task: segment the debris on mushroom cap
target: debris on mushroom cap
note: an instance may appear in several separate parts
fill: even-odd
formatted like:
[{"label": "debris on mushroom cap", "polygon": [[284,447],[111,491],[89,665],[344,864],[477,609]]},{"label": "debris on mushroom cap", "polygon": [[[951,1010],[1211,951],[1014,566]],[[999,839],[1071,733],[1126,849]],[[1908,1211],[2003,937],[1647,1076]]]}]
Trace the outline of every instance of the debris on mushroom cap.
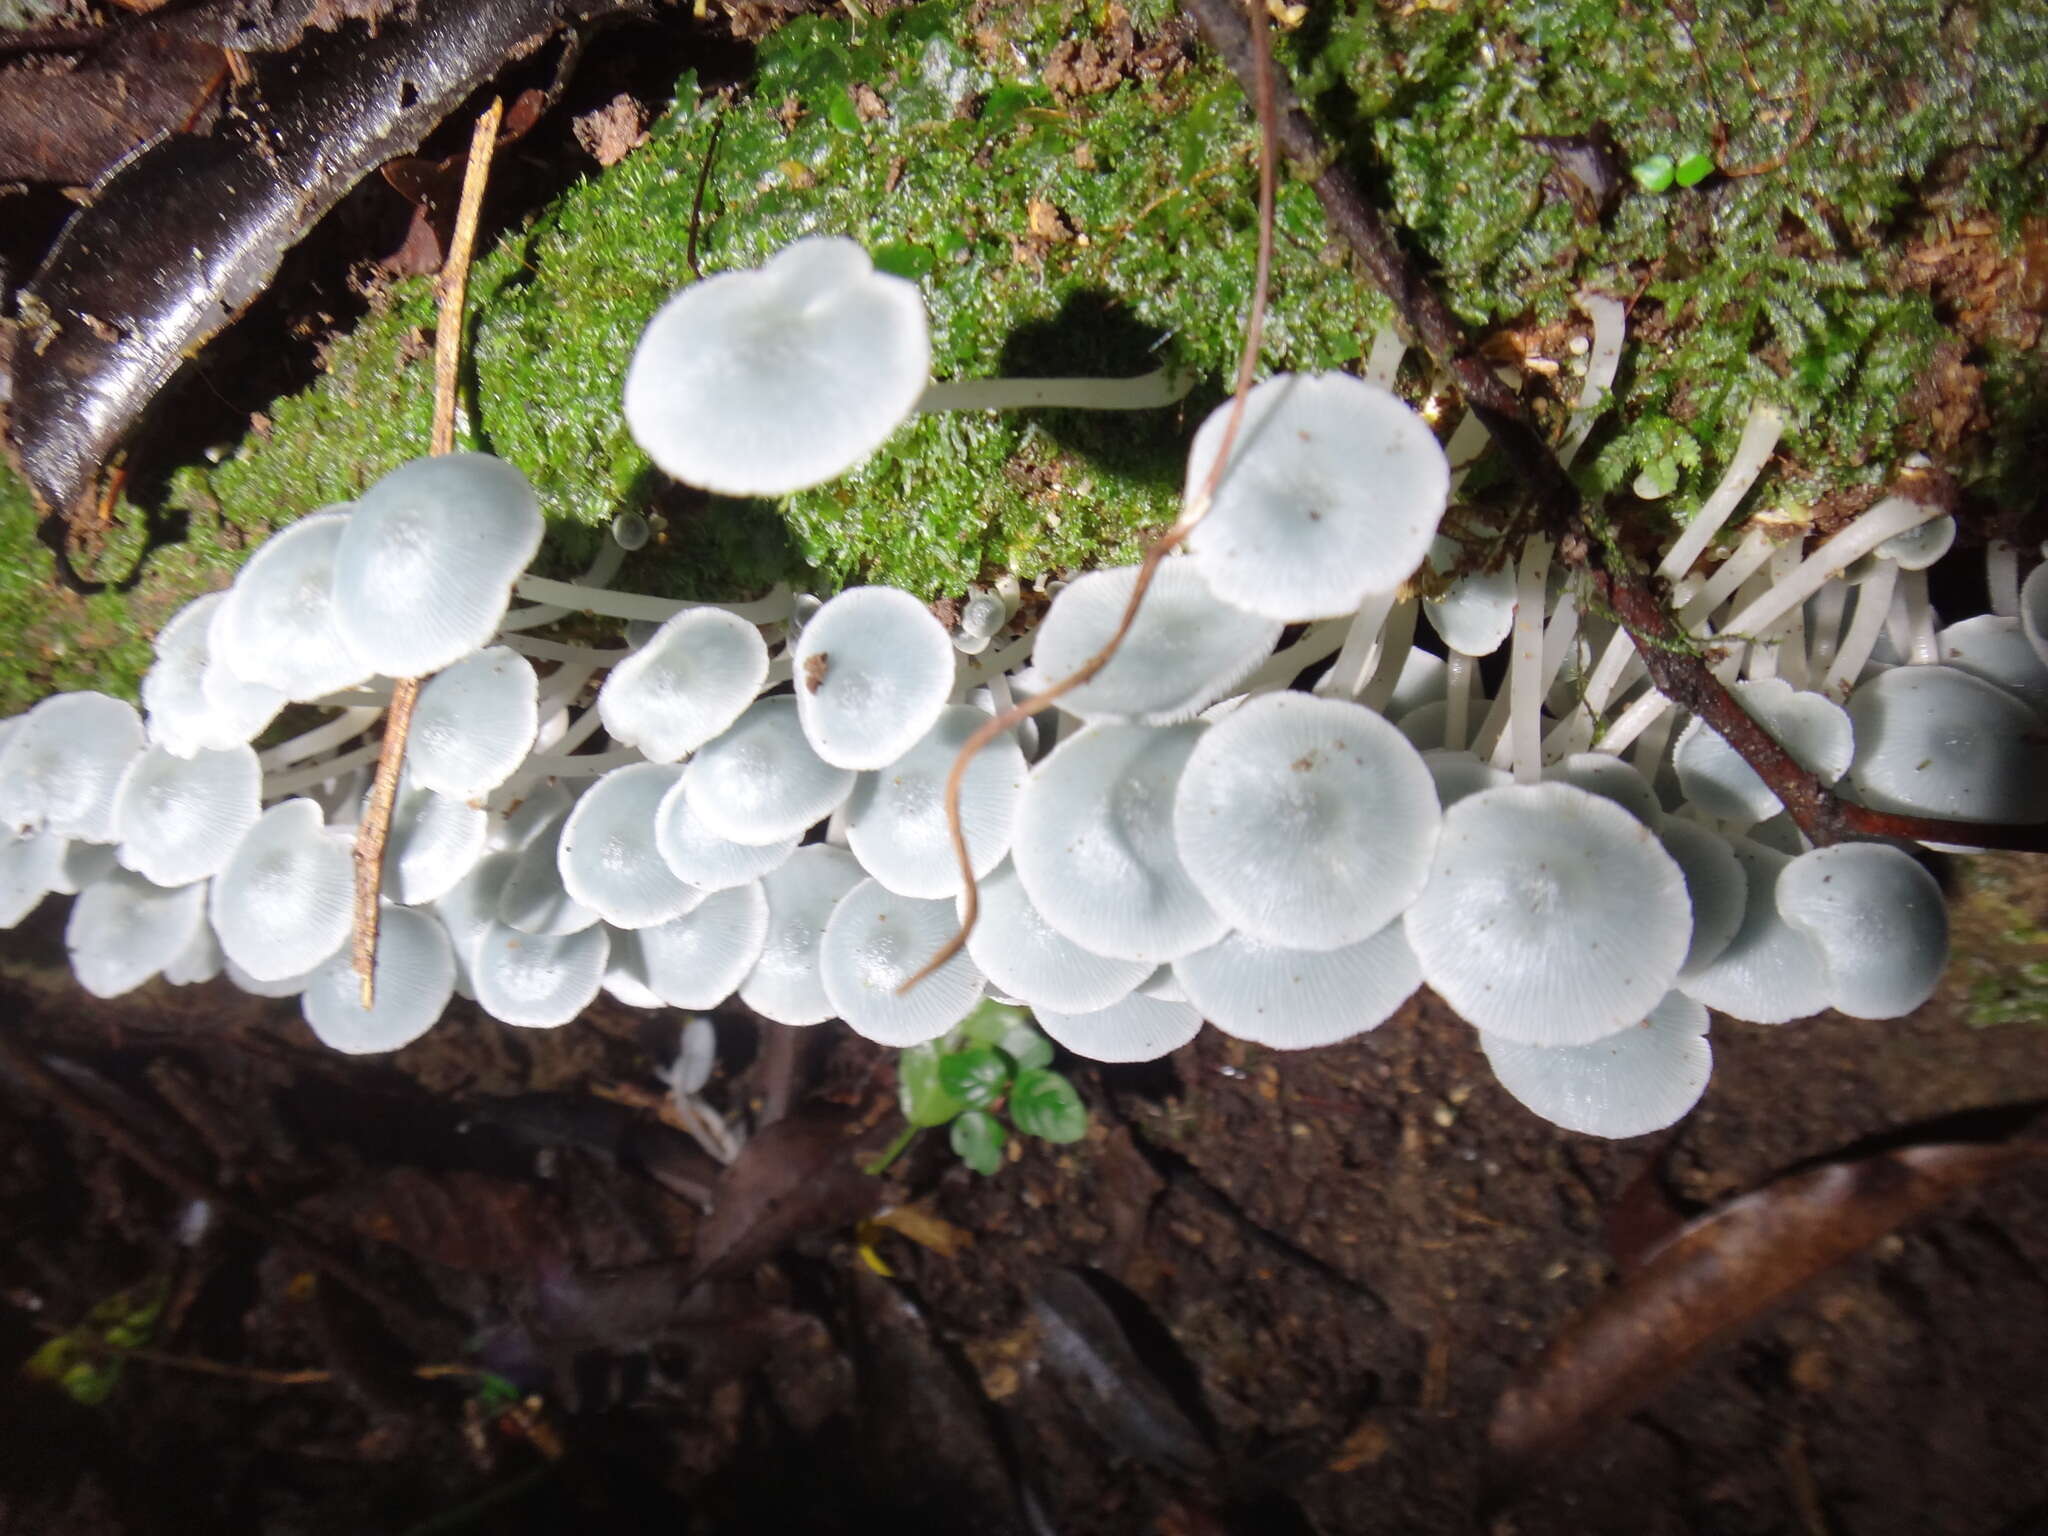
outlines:
[{"label": "debris on mushroom cap", "polygon": [[[1738,682],[1732,690],[1738,701],[1798,763],[1831,785],[1848,770],[1857,746],[1851,714],[1816,692],[1795,690],[1785,680],[1773,678]],[[1672,756],[1683,794],[1709,816],[1746,825],[1773,817],[1782,808],[1775,794],[1726,740],[1696,717],[1680,732]]]},{"label": "debris on mushroom cap", "polygon": [[2036,822],[2048,819],[2048,775],[2039,770],[2048,728],[2034,711],[2012,695],[1966,672],[1936,664],[1895,667],[1865,681],[1850,697],[1848,711],[1855,729],[1856,756],[1847,778],[1860,800],[1876,809],[1984,822]]},{"label": "debris on mushroom cap", "polygon": [[220,871],[259,816],[260,769],[254,751],[244,744],[224,751],[200,751],[188,757],[177,756],[159,745],[137,756],[122,777],[116,794],[115,823],[119,862],[159,885],[173,887],[205,879]]},{"label": "debris on mushroom cap", "polygon": [[1032,904],[1012,862],[1006,861],[978,885],[980,916],[967,938],[968,953],[996,988],[1033,1008],[1049,1008],[1068,1013],[1085,1013],[1109,1006],[1135,989],[1155,969],[1148,961],[1116,959],[1092,953],[1053,929]]},{"label": "debris on mushroom cap", "polygon": [[1831,994],[1825,955],[1806,933],[1786,922],[1776,900],[1777,883],[1792,857],[1746,838],[1731,845],[1747,879],[1748,897],[1741,927],[1713,961],[1681,978],[1680,989],[1712,1009],[1754,1024],[1780,1024],[1819,1013],[1829,1006]]},{"label": "debris on mushroom cap", "polygon": [[644,928],[684,915],[705,898],[703,892],[679,879],[663,858],[655,840],[648,835],[666,795],[678,784],[685,770],[668,764],[639,763],[612,770],[597,781],[568,815],[558,845],[558,870],[569,897],[598,913],[604,921],[624,930]]},{"label": "debris on mushroom cap", "polygon": [[1398,919],[1363,939],[1340,948],[1315,952],[1283,948],[1237,933],[1175,962],[1173,969],[1192,1003],[1223,1033],[1275,1049],[1301,1049],[1337,1043],[1383,1024],[1421,986],[1421,972]]},{"label": "debris on mushroom cap", "polygon": [[906,1047],[939,1037],[969,1014],[983,994],[986,982],[967,952],[957,953],[907,992],[899,990],[956,931],[953,903],[897,895],[869,878],[856,885],[835,906],[823,934],[819,952],[820,977],[833,1009],[855,1032],[884,1045]]},{"label": "debris on mushroom cap", "polygon": [[332,1049],[353,1055],[397,1050],[424,1035],[440,1017],[453,993],[455,963],[448,935],[434,915],[420,910],[386,905],[381,912],[374,978],[374,1007],[362,1008],[360,983],[349,952],[339,951],[312,974],[300,996],[302,1015],[321,1041]]},{"label": "debris on mushroom cap", "polygon": [[1172,726],[1092,724],[1062,744],[1032,773],[1020,805],[1011,852],[1016,870],[1034,907],[1055,930],[1094,954],[1159,964],[1217,941],[1230,925],[1207,901],[1182,864],[1175,843],[1172,806],[1180,776],[1207,724],[1191,723]]},{"label": "debris on mushroom cap", "polygon": [[[1167,724],[1189,719],[1228,693],[1266,658],[1281,634],[1282,624],[1221,602],[1208,588],[1191,559],[1169,559],[1159,565],[1139,611],[1116,653],[1093,679],[1063,695],[1060,705],[1085,720],[1108,719]],[[1120,566],[1085,574],[1061,589],[1037,632],[1032,662],[1048,684],[1078,671],[1106,645],[1124,617],[1140,567]]]},{"label": "debris on mushroom cap", "polygon": [[859,864],[849,852],[826,844],[801,848],[786,862],[762,881],[768,905],[768,930],[760,957],[739,989],[740,1001],[777,1024],[814,1025],[834,1015],[834,1005],[826,994],[819,970],[819,944],[838,901],[864,879]]},{"label": "debris on mushroom cap", "polygon": [[193,941],[206,920],[206,885],[194,882],[171,890],[157,885],[138,874],[117,867],[80,891],[66,923],[65,940],[74,975],[82,987],[95,997],[112,998],[133,990],[175,960]]},{"label": "debris on mushroom cap", "polygon": [[595,999],[605,977],[609,956],[609,931],[600,923],[558,936],[527,934],[500,923],[487,928],[471,955],[471,981],[479,1006],[501,1022],[527,1028],[557,1028],[574,1020]]},{"label": "debris on mushroom cap", "polygon": [[710,831],[691,808],[685,785],[679,779],[658,806],[653,829],[656,847],[677,878],[703,891],[718,891],[755,881],[776,869],[796,851],[799,833],[772,843],[753,845],[735,843]]},{"label": "debris on mushroom cap", "polygon": [[688,912],[669,921],[630,932],[638,957],[638,975],[661,1004],[684,1008],[712,1008],[734,993],[758,963],[766,942],[769,921],[767,899],[759,880],[710,894]]},{"label": "debris on mushroom cap", "polygon": [[663,623],[649,641],[613,667],[600,692],[597,705],[607,733],[624,746],[638,747],[652,762],[676,762],[731,726],[760,690],[769,671],[768,651],[757,627],[734,615],[714,608],[689,608]]},{"label": "debris on mushroom cap", "polygon": [[512,585],[538,551],[544,529],[537,495],[520,470],[492,455],[463,452],[412,460],[387,473],[367,490],[343,525],[333,558],[334,621],[346,645],[365,666],[391,677],[414,677],[444,668],[488,644],[509,606]]},{"label": "debris on mushroom cap", "polygon": [[271,981],[311,971],[342,946],[349,931],[354,874],[347,840],[323,826],[318,806],[306,799],[291,799],[269,808],[244,838],[210,888],[209,913],[229,961],[259,980]]},{"label": "debris on mushroom cap", "polygon": [[1201,1011],[1185,1002],[1157,1000],[1136,992],[1102,1009],[1082,1014],[1067,1014],[1041,1008],[1034,1015],[1046,1034],[1065,1048],[1088,1059],[1107,1062],[1137,1062],[1157,1059],[1190,1042],[1202,1027]]},{"label": "debris on mushroom cap", "polygon": [[122,775],[144,748],[143,723],[131,705],[95,691],[54,694],[30,709],[0,747],[0,827],[16,836],[44,829],[66,838],[102,843],[115,841],[115,800]]},{"label": "debris on mushroom cap", "polygon": [[945,630],[925,605],[898,588],[871,586],[846,589],[824,604],[806,624],[792,654],[798,680],[795,699],[803,729],[820,758],[836,767],[857,770],[878,769],[896,761],[923,737],[945,705],[955,677],[955,652]]},{"label": "debris on mushroom cap", "polygon": [[1636,1137],[1669,1126],[1689,1112],[1700,1098],[1711,1074],[1712,1056],[1707,1036],[1708,1014],[1703,1005],[1675,992],[1660,1001],[1640,1023],[1579,1046],[1547,1047],[1524,1043],[1481,1032],[1481,1045],[1501,1086],[1527,1109],[1568,1130],[1610,1138]]},{"label": "debris on mushroom cap", "polygon": [[852,792],[854,772],[825,762],[814,749],[801,724],[795,699],[773,694],[751,704],[730,729],[700,749],[684,771],[683,790],[698,821],[714,835],[746,845],[776,844],[798,835],[833,812]]},{"label": "debris on mushroom cap", "polygon": [[418,786],[458,799],[480,799],[510,777],[533,748],[538,725],[538,681],[530,661],[505,647],[494,645],[463,658],[426,682],[420,690],[407,739],[405,771]]},{"label": "debris on mushroom cap", "polygon": [[[1446,507],[1450,474],[1448,460],[1426,422],[1391,393],[1346,374],[1282,375],[1261,382],[1249,392],[1228,465],[1206,515],[1189,536],[1188,547],[1210,589],[1224,601],[1270,618],[1293,621],[1351,612],[1371,593],[1393,590],[1424,560]],[[1233,409],[1226,403],[1202,423],[1190,452],[1185,495],[1192,500],[1207,481]]]},{"label": "debris on mushroom cap", "polygon": [[308,702],[367,680],[375,668],[347,647],[335,617],[334,565],[353,507],[336,505],[308,514],[267,539],[240,570],[208,634],[210,657],[240,679],[275,689],[293,701]]},{"label": "debris on mushroom cap", "polygon": [[[948,707],[925,736],[893,764],[859,778],[845,807],[848,845],[865,869],[886,888],[901,895],[929,899],[952,896],[963,886],[945,815],[945,781],[967,739],[990,718],[981,711],[964,705]],[[959,807],[961,824],[977,879],[989,873],[1008,853],[1013,822],[1028,770],[1013,737],[1006,734],[975,755],[963,776]]]},{"label": "debris on mushroom cap", "polygon": [[1352,944],[1386,927],[1420,894],[1427,880],[1441,814],[1435,784],[1420,755],[1391,724],[1357,703],[1286,692],[1257,697],[1208,730],[1190,755],[1175,792],[1172,826],[1180,862],[1208,902],[1234,927],[1269,944],[1322,951]]},{"label": "debris on mushroom cap", "polygon": [[795,241],[756,270],[720,273],[684,288],[659,311],[642,335],[626,375],[623,412],[635,440],[665,472],[689,484],[729,495],[782,495],[835,478],[866,459],[911,414],[930,379],[930,343],[924,305],[913,283],[876,271],[865,252],[850,239],[820,236]]},{"label": "debris on mushroom cap", "polygon": [[1682,872],[1648,829],[1613,802],[1568,785],[1554,783],[1486,789],[1446,810],[1428,885],[1403,920],[1427,983],[1479,1029],[1537,1045],[1580,1045],[1614,1032],[1645,1015],[1672,986],[1690,940],[1691,916]]},{"label": "debris on mushroom cap", "polygon": [[1855,1018],[1896,1019],[1914,1010],[1931,998],[1949,956],[1946,904],[1936,879],[1904,850],[1879,844],[1857,843],[1814,849],[1793,860],[1780,872],[1775,896],[1781,916],[1816,944],[1826,959],[1832,1007]]}]

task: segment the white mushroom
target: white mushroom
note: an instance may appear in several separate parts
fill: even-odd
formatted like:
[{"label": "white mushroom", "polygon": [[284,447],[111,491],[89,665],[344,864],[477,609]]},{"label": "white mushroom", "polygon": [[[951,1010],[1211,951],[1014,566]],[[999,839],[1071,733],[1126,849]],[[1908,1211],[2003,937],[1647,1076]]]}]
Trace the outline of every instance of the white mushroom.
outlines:
[{"label": "white mushroom", "polygon": [[491,646],[464,658],[428,681],[419,691],[407,740],[405,771],[418,786],[460,800],[480,799],[511,776],[534,746],[538,725],[538,680],[529,661],[503,646]]},{"label": "white mushroom", "polygon": [[613,667],[598,697],[598,708],[607,732],[622,745],[637,747],[655,762],[676,762],[731,726],[760,690],[769,674],[768,650],[756,625],[715,608],[692,608],[666,621],[649,641]]},{"label": "white mushroom", "polygon": [[1855,1018],[1893,1019],[1914,1011],[1932,996],[1948,957],[1948,926],[1944,897],[1934,877],[1906,852],[1885,845],[1859,842],[1814,849],[1793,860],[1779,875],[1775,897],[1782,918],[1813,941],[1827,961],[1831,1006]]},{"label": "white mushroom", "polygon": [[1640,1022],[1597,1041],[1576,1046],[1542,1047],[1481,1033],[1481,1045],[1499,1082],[1516,1100],[1549,1122],[1579,1133],[1614,1138],[1640,1136],[1676,1123],[1697,1103],[1711,1074],[1712,1056],[1707,1036],[1708,1010],[1681,994],[1672,992]]},{"label": "white mushroom", "polygon": [[374,977],[374,1007],[362,1008],[360,983],[348,952],[338,953],[313,972],[300,995],[302,1015],[322,1043],[347,1054],[381,1053],[398,1049],[421,1037],[440,1017],[453,992],[455,965],[449,937],[432,913],[387,905],[381,913]]},{"label": "white mushroom", "polygon": [[956,931],[953,903],[896,895],[871,878],[857,885],[836,904],[821,940],[819,963],[824,990],[835,1012],[856,1032],[883,1045],[906,1047],[937,1038],[965,1018],[982,996],[986,982],[967,952],[958,953],[907,991],[900,989]]},{"label": "white mushroom", "polygon": [[1234,1037],[1278,1049],[1301,1049],[1332,1044],[1378,1027],[1394,1014],[1422,983],[1421,971],[1398,920],[1366,938],[1337,949],[1314,952],[1278,947],[1237,932],[1174,963],[1173,969],[1189,1000],[1217,1027]]},{"label": "white mushroom", "polygon": [[782,843],[827,817],[852,791],[854,773],[826,762],[813,747],[799,719],[797,702],[789,696],[776,695],[756,700],[727,731],[704,746],[690,762],[682,782],[693,813],[706,830],[724,839],[752,846]]},{"label": "white mushroom", "polygon": [[944,628],[925,606],[899,588],[873,586],[847,589],[824,604],[808,622],[791,653],[796,703],[804,731],[820,759],[840,769],[878,769],[897,760],[923,737],[943,709],[954,680],[955,654]]},{"label": "white mushroom", "polygon": [[[944,801],[945,782],[964,743],[989,717],[981,711],[964,705],[948,707],[929,732],[897,761],[859,779],[846,806],[847,843],[869,873],[894,893],[928,899],[952,896],[962,888],[960,873],[951,847]],[[1015,813],[1028,770],[1014,739],[1005,734],[976,755],[963,776],[959,813],[976,879],[986,875],[1007,855]]]},{"label": "white mushroom", "polygon": [[64,838],[103,843],[116,841],[115,802],[121,777],[145,746],[142,721],[131,705],[94,691],[53,694],[33,707],[0,745],[0,828],[17,836],[44,829]]},{"label": "white mushroom", "polygon": [[210,877],[224,868],[240,840],[258,822],[261,773],[254,752],[245,744],[224,751],[200,750],[188,757],[176,756],[162,746],[149,748],[131,763],[117,788],[114,819],[118,861],[161,886],[179,886]]},{"label": "white mushroom", "polygon": [[270,808],[236,847],[228,863],[212,883],[209,905],[211,919],[230,963],[261,981],[274,981],[310,972],[341,947],[348,935],[352,912],[353,874],[349,840],[324,828],[318,806],[308,799],[292,799]]},{"label": "white mushroom", "polygon": [[666,764],[638,763],[606,773],[578,802],[565,822],[558,846],[558,870],[564,889],[573,900],[598,913],[605,922],[622,929],[645,928],[684,915],[705,898],[703,892],[679,879],[664,859],[652,833],[663,798],[680,782],[684,769]]},{"label": "white mushroom", "polygon": [[1050,1038],[1070,1051],[1088,1059],[1107,1062],[1136,1062],[1161,1058],[1191,1041],[1201,1029],[1202,1013],[1186,1002],[1158,1000],[1135,992],[1105,1008],[1082,1014],[1067,1014],[1042,1008],[1035,1010],[1035,1019]]},{"label": "white mushroom", "polygon": [[858,862],[847,851],[826,845],[805,846],[761,882],[768,905],[768,928],[760,958],[739,989],[740,1000],[759,1014],[780,1024],[811,1026],[833,1016],[835,1009],[824,988],[819,969],[819,944],[837,903],[864,878]]},{"label": "white mushroom", "polygon": [[193,944],[206,920],[206,886],[202,881],[169,890],[125,869],[115,869],[80,890],[67,921],[65,939],[73,971],[80,985],[95,997],[112,998],[133,990],[176,960]]}]

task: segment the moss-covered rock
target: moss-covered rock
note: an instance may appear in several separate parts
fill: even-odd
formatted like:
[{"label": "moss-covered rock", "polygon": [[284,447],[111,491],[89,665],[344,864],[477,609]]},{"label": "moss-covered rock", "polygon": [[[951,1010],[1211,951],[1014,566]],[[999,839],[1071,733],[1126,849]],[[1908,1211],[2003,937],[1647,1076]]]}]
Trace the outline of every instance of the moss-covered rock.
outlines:
[{"label": "moss-covered rock", "polygon": [[[927,295],[938,376],[1140,372],[1171,360],[1201,380],[1181,408],[1138,415],[942,415],[917,420],[861,471],[775,506],[690,502],[623,580],[675,594],[731,593],[809,568],[817,585],[879,579],[938,596],[995,569],[1037,572],[1127,556],[1175,510],[1185,442],[1232,372],[1253,267],[1253,135],[1242,93],[1215,62],[1166,38],[1167,6],[930,0],[876,19],[803,19],[764,40],[746,93],[708,98],[687,77],[646,145],[497,242],[473,273],[467,440],[516,461],[544,490],[558,563],[576,564],[615,509],[645,501],[657,482],[619,422],[618,389],[635,337],[652,311],[693,273],[755,264],[788,240],[816,230],[852,234]],[[2021,216],[2042,206],[2048,170],[2026,154],[2048,99],[2048,17],[2022,5],[1933,9],[1909,0],[1798,5],[1770,15],[1708,10],[1688,29],[1666,8],[1590,0],[1399,6],[1332,0],[1282,42],[1282,60],[1471,322],[1514,339],[1552,420],[1575,395],[1572,294],[1589,284],[1634,300],[1634,336],[1609,418],[1581,463],[1591,486],[1626,487],[1645,467],[1676,482],[1669,499],[1620,509],[1655,532],[1691,509],[1716,477],[1752,398],[1777,400],[1793,420],[1769,495],[1802,503],[1880,476],[1905,448],[1930,442],[1985,484],[2040,393],[2040,363],[1994,324],[1953,338],[1955,295],[1921,256],[1970,214],[1994,259],[2019,246]],[[54,686],[132,688],[152,625],[186,594],[226,581],[249,539],[322,503],[345,499],[426,443],[431,393],[431,287],[412,281],[329,349],[326,374],[220,464],[183,468],[149,526],[180,535],[149,550],[129,591],[85,599],[54,591],[18,485],[0,485],[9,669],[0,708],[16,709]],[[1323,369],[1357,360],[1390,311],[1331,243],[1310,190],[1292,180],[1283,186],[1266,368]],[[1610,124],[1625,160],[1707,153],[1720,171],[1693,188],[1627,194],[1602,223],[1585,223],[1532,134],[1577,135]],[[104,566],[124,573],[142,545],[143,514],[123,506]],[[1942,377],[1972,398],[1937,410],[1925,390]],[[1990,369],[1991,433],[1972,393],[1979,363]]]}]

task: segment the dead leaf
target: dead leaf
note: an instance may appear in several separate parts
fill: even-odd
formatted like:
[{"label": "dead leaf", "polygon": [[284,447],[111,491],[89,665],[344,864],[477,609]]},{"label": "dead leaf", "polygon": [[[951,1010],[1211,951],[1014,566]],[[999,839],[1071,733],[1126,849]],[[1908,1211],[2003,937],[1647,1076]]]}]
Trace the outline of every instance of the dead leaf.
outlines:
[{"label": "dead leaf", "polygon": [[197,130],[207,126],[216,90],[227,78],[225,55],[218,46],[161,32],[146,32],[123,37],[79,69],[61,73],[13,72],[0,96],[0,180],[88,186],[117,161],[155,133]]},{"label": "dead leaf", "polygon": [[891,1192],[887,1182],[862,1171],[864,1149],[853,1117],[841,1110],[816,1105],[800,1110],[756,1135],[722,1173],[713,1189],[713,1208],[699,1229],[695,1257],[699,1280],[750,1270],[798,1237],[848,1227],[874,1211]]},{"label": "dead leaf", "polygon": [[[425,275],[439,271],[454,227],[469,156],[467,149],[439,160],[408,156],[390,161],[379,169],[389,185],[414,206],[414,214],[399,249],[384,264],[399,275]],[[500,149],[522,138],[542,116],[549,101],[546,94],[536,88],[523,91],[506,110],[498,131],[497,144]]]},{"label": "dead leaf", "polygon": [[1646,1256],[1635,1278],[1584,1314],[1501,1394],[1488,1436],[1501,1473],[1509,1480],[1572,1446],[1598,1427],[1632,1410],[1675,1381],[1703,1352],[1809,1281],[1902,1224],[1989,1179],[2048,1156],[2048,1142],[1935,1144],[1825,1166],[1780,1179],[1683,1228],[1675,1237]]},{"label": "dead leaf", "polygon": [[869,1220],[870,1225],[888,1229],[945,1258],[953,1258],[973,1244],[973,1234],[937,1216],[923,1203],[887,1207],[876,1212]]},{"label": "dead leaf", "polygon": [[401,1166],[389,1170],[350,1190],[350,1224],[360,1236],[400,1247],[417,1257],[452,1269],[481,1273],[504,1273],[523,1269],[563,1252],[565,1241],[557,1212],[542,1190],[530,1184],[465,1170],[431,1173]]}]

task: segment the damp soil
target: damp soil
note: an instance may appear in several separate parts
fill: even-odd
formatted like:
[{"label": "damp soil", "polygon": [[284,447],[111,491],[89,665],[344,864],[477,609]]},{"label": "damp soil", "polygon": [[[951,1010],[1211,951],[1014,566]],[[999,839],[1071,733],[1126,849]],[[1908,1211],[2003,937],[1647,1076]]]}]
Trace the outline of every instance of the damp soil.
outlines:
[{"label": "damp soil", "polygon": [[[251,1216],[211,1218],[8,1065],[0,1070],[1,1529],[35,1533],[536,1530],[573,1522],[662,1531],[1458,1532],[2020,1533],[2048,1527],[2048,1173],[2016,1173],[1891,1235],[1765,1315],[1538,1476],[1501,1486],[1485,1434],[1499,1392],[1662,1231],[1792,1168],[1890,1144],[2019,1135],[2048,1101],[2048,1020],[1971,1027],[1960,992],[1892,1024],[1825,1017],[1775,1029],[1716,1022],[1716,1074],[1701,1108],[1669,1133],[1614,1144],[1551,1129],[1495,1087],[1468,1029],[1425,993],[1372,1035],[1322,1052],[1275,1054],[1208,1032],[1162,1063],[1116,1068],[1069,1063],[1093,1115],[1086,1139],[1065,1148],[1027,1140],[994,1178],[968,1173],[930,1132],[882,1179],[844,1178],[843,1128],[894,1133],[891,1058],[831,1025],[800,1033],[786,1078],[744,1014],[719,1015],[720,1066],[706,1095],[745,1123],[788,1088],[793,1110],[754,1150],[756,1189],[723,1213],[766,1245],[697,1286],[707,1222],[683,1193],[716,1170],[681,1139],[637,1145],[675,1027],[604,1003],[562,1031],[508,1031],[461,1011],[395,1057],[360,1062],[321,1051],[294,1011],[212,984],[95,1003],[28,959],[55,938],[48,913],[8,945],[7,1038],[141,1146]],[[156,1284],[167,1299],[145,1345],[95,1407],[15,1367],[99,1304]],[[1110,1304],[1125,1342],[1078,1373],[1051,1320],[1076,1275]],[[378,1291],[363,1302],[294,1243],[307,1237]],[[2018,881],[2041,894],[2041,869],[2014,861]]]}]

